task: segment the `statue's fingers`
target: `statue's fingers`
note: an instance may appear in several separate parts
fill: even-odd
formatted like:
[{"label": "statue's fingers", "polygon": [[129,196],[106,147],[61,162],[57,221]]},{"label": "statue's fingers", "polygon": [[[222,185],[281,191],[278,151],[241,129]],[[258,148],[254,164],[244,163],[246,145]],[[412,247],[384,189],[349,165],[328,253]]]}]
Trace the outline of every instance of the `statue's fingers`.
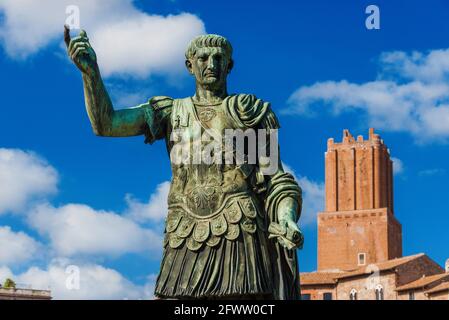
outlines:
[{"label": "statue's fingers", "polygon": [[[296,246],[294,247],[303,248],[304,238],[301,232],[296,231],[292,231],[288,236],[287,239]],[[293,230],[292,228],[291,230]]]},{"label": "statue's fingers", "polygon": [[74,61],[79,55],[83,54],[87,54],[87,50],[85,48],[81,47],[77,49],[76,49],[74,53],[71,56],[71,57]]},{"label": "statue's fingers", "polygon": [[88,44],[84,42],[77,42],[73,44],[71,50],[72,52],[76,50],[78,48],[83,47],[87,49],[88,48],[89,48]]},{"label": "statue's fingers", "polygon": [[300,246],[303,241],[303,238],[301,234],[295,231],[288,239],[291,243],[295,244],[295,246]]},{"label": "statue's fingers", "polygon": [[70,28],[67,24],[65,25],[64,26],[64,41],[66,45],[67,49],[69,47],[71,39],[70,32]]},{"label": "statue's fingers", "polygon": [[79,42],[74,44],[69,52],[70,57],[71,56],[75,53],[77,49],[81,48],[86,49],[88,49],[88,47],[85,43],[81,42]]},{"label": "statue's fingers", "polygon": [[68,50],[70,52],[72,51],[75,44],[80,43],[88,43],[86,39],[86,38],[79,36],[72,38],[69,45]]},{"label": "statue's fingers", "polygon": [[297,225],[293,222],[290,222],[289,224],[288,231],[286,237],[286,238],[294,243],[299,243],[302,237],[302,234],[300,230]]},{"label": "statue's fingers", "polygon": [[88,52],[86,48],[84,47],[79,47],[74,51],[73,55],[75,56],[79,56],[81,54],[87,54]]}]

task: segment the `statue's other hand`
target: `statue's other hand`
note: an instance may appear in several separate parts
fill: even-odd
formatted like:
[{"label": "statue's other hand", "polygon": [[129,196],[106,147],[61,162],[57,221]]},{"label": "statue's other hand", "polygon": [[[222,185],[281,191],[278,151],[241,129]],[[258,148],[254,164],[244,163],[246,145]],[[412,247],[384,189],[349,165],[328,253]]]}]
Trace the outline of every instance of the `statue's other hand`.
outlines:
[{"label": "statue's other hand", "polygon": [[297,248],[302,249],[303,245],[304,238],[302,233],[297,224],[293,219],[287,218],[289,219],[284,220],[280,220],[280,224],[285,226],[286,228],[286,233],[284,237],[280,239],[279,243],[285,247],[289,249],[295,249]]},{"label": "statue's other hand", "polygon": [[84,30],[81,30],[80,35],[71,39],[70,34],[70,30],[68,26],[64,26],[65,30],[64,35],[64,40],[67,46],[67,51],[70,58],[74,63],[80,70],[82,72],[89,75],[94,75],[98,69],[97,62],[97,58],[95,52],[91,46],[88,39],[87,34]]},{"label": "statue's other hand", "polygon": [[283,208],[279,215],[279,223],[271,223],[268,230],[270,234],[268,238],[276,238],[279,244],[288,249],[302,248],[304,240],[303,234],[302,233],[294,219],[295,214],[294,210],[291,210],[287,208]]}]

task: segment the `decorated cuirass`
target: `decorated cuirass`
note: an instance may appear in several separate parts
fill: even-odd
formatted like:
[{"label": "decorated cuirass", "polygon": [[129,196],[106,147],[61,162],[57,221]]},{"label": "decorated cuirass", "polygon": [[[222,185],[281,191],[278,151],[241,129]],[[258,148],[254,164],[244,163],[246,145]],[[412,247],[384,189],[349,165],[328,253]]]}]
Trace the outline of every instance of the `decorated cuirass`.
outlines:
[{"label": "decorated cuirass", "polygon": [[[224,104],[200,106],[194,104],[191,98],[174,100],[170,119],[172,132],[169,147],[173,175],[168,200],[169,210],[166,222],[166,231],[165,244],[175,249],[180,247],[185,243],[190,250],[197,251],[205,245],[211,247],[217,246],[223,238],[232,241],[236,240],[243,231],[252,234],[258,229],[265,229],[264,213],[253,190],[251,178],[256,168],[255,164],[229,162],[225,155],[235,155],[234,145],[225,143],[225,129],[238,129],[229,114]],[[221,143],[221,148],[210,148],[210,139],[205,139],[205,136],[215,136],[215,147]],[[202,158],[206,154],[214,161],[206,161]]]}]

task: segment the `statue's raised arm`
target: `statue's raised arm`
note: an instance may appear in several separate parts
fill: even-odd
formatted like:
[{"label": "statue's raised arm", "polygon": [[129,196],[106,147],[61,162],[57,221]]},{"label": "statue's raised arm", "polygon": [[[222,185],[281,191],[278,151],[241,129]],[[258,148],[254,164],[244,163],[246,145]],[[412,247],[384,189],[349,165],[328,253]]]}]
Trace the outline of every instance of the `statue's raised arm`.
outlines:
[{"label": "statue's raised arm", "polygon": [[115,111],[110,98],[103,82],[97,62],[96,54],[90,43],[85,31],[81,30],[80,35],[71,39],[70,34],[70,29],[65,25],[64,39],[67,46],[68,54],[70,58],[82,73],[86,108],[94,133],[100,136],[119,137],[134,136],[144,134],[146,121],[145,123],[144,105],[132,108]]}]

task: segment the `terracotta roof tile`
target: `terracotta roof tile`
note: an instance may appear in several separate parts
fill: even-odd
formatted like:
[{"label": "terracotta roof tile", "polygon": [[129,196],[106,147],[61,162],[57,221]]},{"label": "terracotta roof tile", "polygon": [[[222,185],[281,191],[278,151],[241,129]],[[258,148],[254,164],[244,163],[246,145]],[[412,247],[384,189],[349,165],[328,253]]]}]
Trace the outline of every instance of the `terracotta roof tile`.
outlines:
[{"label": "terracotta roof tile", "polygon": [[449,279],[449,273],[440,273],[442,274],[438,274],[429,276],[425,276],[415,281],[409,283],[397,288],[396,290],[398,291],[402,291],[412,289],[421,288],[434,282],[439,281],[446,278]]},{"label": "terracotta roof tile", "polygon": [[424,256],[426,254],[421,253],[419,254],[403,257],[361,267],[355,270],[350,271],[334,272],[319,272],[301,273],[301,277],[300,279],[302,285],[325,284],[334,284],[340,279],[363,275],[370,274],[374,272],[376,267],[378,268],[378,271],[385,271],[393,269],[401,265]]},{"label": "terracotta roof tile", "polygon": [[330,272],[311,272],[309,273],[301,273],[300,280],[301,285],[322,284],[335,284],[336,282],[336,276],[340,275],[342,273]]},{"label": "terracotta roof tile", "polygon": [[353,271],[345,272],[338,276],[339,279],[368,274],[374,273],[374,269],[369,266],[373,266],[377,267],[379,271],[384,271],[393,269],[401,265],[421,257],[425,254],[421,253],[419,254],[413,255],[394,259],[365,266],[359,268]]},{"label": "terracotta roof tile", "polygon": [[447,290],[449,290],[449,281],[446,281],[435,287],[425,292],[426,294],[430,294]]}]

